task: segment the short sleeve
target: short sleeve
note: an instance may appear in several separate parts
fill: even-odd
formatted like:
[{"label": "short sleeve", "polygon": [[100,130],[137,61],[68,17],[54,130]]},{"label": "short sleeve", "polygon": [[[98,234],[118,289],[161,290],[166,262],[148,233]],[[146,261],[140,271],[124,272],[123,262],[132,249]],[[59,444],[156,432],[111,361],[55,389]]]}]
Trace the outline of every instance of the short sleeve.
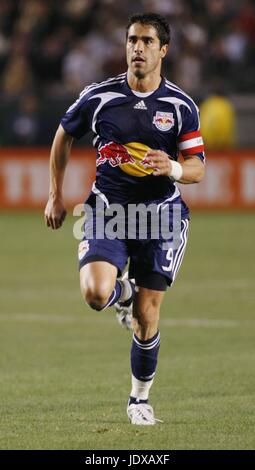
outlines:
[{"label": "short sleeve", "polygon": [[86,88],[80,95],[78,99],[70,106],[64,116],[61,120],[61,124],[65,131],[74,138],[79,139],[91,130],[91,106],[89,102],[89,92],[86,92]]},{"label": "short sleeve", "polygon": [[204,145],[203,140],[200,130],[200,125],[199,112],[197,106],[190,100],[186,106],[181,106],[180,109],[182,121],[182,126],[178,138],[179,149],[184,157],[188,155],[195,155],[199,157],[204,163],[205,161]]}]

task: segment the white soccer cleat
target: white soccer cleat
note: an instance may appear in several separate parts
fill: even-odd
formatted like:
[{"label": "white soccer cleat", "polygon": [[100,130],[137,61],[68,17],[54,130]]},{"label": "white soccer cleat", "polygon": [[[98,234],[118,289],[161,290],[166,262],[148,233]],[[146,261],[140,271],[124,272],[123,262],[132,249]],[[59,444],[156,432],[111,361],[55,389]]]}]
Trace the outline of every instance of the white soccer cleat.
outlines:
[{"label": "white soccer cleat", "polygon": [[[127,330],[132,330],[132,318],[133,318],[132,314],[133,306],[133,301],[129,306],[125,305],[126,302],[117,302],[115,305],[116,313],[116,317],[119,324],[124,328],[129,329]],[[128,271],[126,271],[123,276],[121,280],[127,280],[130,282],[128,283],[135,285],[135,281],[134,279],[130,279],[128,280]]]},{"label": "white soccer cleat", "polygon": [[121,306],[119,303],[116,303],[115,307],[116,311],[116,317],[118,322],[123,328],[127,328],[128,330],[132,330],[132,304],[128,307]]},{"label": "white soccer cleat", "polygon": [[127,410],[127,414],[131,424],[140,425],[154,425],[158,422],[164,422],[160,420],[155,418],[154,413],[152,406],[146,403],[140,403],[138,404],[132,404],[128,405]]}]

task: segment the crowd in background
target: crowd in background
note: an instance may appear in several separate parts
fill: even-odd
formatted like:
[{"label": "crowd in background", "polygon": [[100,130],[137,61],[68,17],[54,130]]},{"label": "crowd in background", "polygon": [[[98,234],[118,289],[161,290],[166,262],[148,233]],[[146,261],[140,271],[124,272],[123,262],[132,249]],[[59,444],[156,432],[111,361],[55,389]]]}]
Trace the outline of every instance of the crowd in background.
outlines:
[{"label": "crowd in background", "polygon": [[[129,14],[136,12],[154,11],[163,15],[170,22],[172,39],[169,53],[164,62],[164,74],[199,101],[208,95],[217,83],[223,93],[250,93],[254,91],[255,75],[255,2],[251,0],[64,0],[0,0],[0,96],[2,102],[19,100],[19,109],[16,114],[36,115],[39,104],[42,100],[63,99],[71,100],[88,84],[125,71],[126,65],[124,50],[125,42],[125,28]],[[34,119],[34,129],[31,135],[36,135],[36,125],[41,128],[41,124]],[[21,124],[17,120],[16,127]]]}]

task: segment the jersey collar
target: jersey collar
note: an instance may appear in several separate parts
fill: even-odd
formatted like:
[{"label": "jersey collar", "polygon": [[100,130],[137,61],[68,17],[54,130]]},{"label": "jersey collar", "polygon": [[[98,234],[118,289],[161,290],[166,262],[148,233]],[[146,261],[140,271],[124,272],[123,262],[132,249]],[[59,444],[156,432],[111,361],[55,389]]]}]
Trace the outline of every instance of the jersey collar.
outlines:
[{"label": "jersey collar", "polygon": [[[163,89],[164,91],[165,83],[165,79],[162,75],[161,78],[161,82],[158,88],[151,93],[147,98],[155,98],[161,95],[162,91]],[[127,72],[125,76],[124,86],[125,92],[126,94],[137,98],[137,97],[133,92],[130,87],[128,83],[127,76]],[[147,97],[143,98],[146,99],[146,98]]]}]

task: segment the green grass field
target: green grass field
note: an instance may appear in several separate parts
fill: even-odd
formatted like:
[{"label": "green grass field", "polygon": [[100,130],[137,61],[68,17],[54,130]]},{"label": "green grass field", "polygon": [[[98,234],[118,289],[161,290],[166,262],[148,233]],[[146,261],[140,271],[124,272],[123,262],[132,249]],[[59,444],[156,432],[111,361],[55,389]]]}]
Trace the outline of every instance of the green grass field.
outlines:
[{"label": "green grass field", "polygon": [[255,449],[255,373],[255,264],[254,260],[255,220],[254,214],[212,214],[194,213],[192,219],[189,244],[181,271],[173,289],[167,293],[162,309],[161,330],[162,339],[158,371],[150,397],[157,416],[165,423],[141,428],[129,425],[126,415],[126,403],[130,389],[129,354],[131,334],[117,326],[113,308],[101,313],[92,311],[83,304],[80,294],[76,261],[76,241],[72,236],[73,219],[71,215],[62,229],[54,233],[44,226],[41,213],[0,214],[1,247],[0,267],[0,449],[241,449]]}]

